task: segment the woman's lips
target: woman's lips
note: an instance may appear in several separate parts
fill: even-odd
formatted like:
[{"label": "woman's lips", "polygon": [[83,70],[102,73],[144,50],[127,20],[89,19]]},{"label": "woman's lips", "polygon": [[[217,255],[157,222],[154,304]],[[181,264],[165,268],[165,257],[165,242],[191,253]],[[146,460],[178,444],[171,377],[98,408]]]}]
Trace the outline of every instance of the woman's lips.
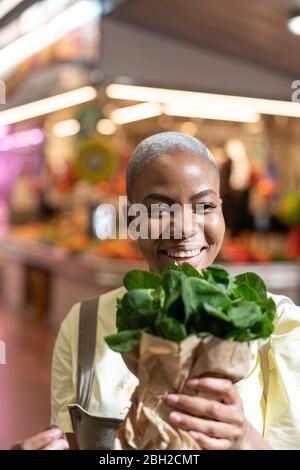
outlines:
[{"label": "woman's lips", "polygon": [[192,266],[196,267],[200,264],[203,257],[208,247],[203,247],[200,249],[183,249],[175,248],[177,249],[160,250],[160,255],[164,260],[166,265],[172,261],[175,261],[181,265],[185,262],[189,262]]}]

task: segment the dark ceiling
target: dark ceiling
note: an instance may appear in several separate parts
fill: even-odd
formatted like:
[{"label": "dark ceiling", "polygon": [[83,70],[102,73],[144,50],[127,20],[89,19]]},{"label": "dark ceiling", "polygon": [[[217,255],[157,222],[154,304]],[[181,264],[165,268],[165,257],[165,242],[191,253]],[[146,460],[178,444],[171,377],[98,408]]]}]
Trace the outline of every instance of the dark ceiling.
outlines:
[{"label": "dark ceiling", "polygon": [[[198,47],[207,48],[241,60],[265,67],[288,76],[292,79],[300,79],[300,36],[296,36],[290,33],[287,28],[287,20],[291,12],[300,6],[300,0],[98,0],[102,4],[104,14],[109,14],[113,18],[184,41]],[[0,20],[0,28],[14,19],[27,7],[42,0],[24,0],[7,15]]]},{"label": "dark ceiling", "polygon": [[293,79],[300,79],[300,36],[296,36],[290,33],[287,28],[287,19],[291,11],[300,5],[300,0],[129,0],[111,13],[111,17],[166,35],[179,39],[199,47],[208,48],[240,59],[251,63],[260,65],[289,76]]}]

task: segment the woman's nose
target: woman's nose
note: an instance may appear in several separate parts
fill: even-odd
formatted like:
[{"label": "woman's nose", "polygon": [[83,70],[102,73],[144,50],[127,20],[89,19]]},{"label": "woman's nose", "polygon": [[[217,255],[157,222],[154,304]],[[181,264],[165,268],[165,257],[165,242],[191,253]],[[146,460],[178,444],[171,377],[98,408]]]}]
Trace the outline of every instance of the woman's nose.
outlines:
[{"label": "woman's nose", "polygon": [[181,210],[180,214],[175,214],[174,221],[174,238],[188,239],[193,237],[202,233],[204,234],[204,214],[196,214],[193,210],[189,205],[185,205]]}]

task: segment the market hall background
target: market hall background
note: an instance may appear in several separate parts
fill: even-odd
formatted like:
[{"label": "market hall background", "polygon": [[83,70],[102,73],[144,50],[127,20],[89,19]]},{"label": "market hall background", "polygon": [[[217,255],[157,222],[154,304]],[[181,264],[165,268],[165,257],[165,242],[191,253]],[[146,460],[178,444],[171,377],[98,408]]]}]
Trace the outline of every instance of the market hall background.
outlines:
[{"label": "market hall background", "polygon": [[289,29],[297,1],[272,0],[247,2],[243,0],[213,1],[154,0],[122,1],[72,0],[11,1],[1,0],[0,5],[0,78],[1,82],[0,127],[0,279],[1,296],[0,327],[1,352],[0,377],[0,449],[9,448],[12,443],[46,427],[49,419],[49,400],[51,355],[57,328],[72,305],[83,298],[96,295],[121,285],[124,273],[132,268],[145,266],[134,242],[128,239],[100,240],[101,222],[97,217],[97,207],[106,202],[118,207],[118,195],[125,195],[125,170],[132,149],[144,137],[159,131],[178,130],[200,138],[208,145],[220,166],[227,233],[218,261],[234,273],[253,269],[264,277],[271,292],[286,294],[299,303],[300,269],[300,197],[299,128],[300,106],[297,102],[297,81],[300,77],[299,54],[300,38]]}]

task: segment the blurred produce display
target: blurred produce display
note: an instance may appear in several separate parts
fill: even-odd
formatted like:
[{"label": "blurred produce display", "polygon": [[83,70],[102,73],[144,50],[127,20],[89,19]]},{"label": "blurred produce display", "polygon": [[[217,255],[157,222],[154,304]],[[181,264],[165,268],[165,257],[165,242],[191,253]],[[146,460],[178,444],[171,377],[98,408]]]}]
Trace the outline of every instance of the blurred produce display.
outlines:
[{"label": "blurred produce display", "polygon": [[[98,206],[103,203],[112,204],[118,212],[118,196],[126,194],[126,166],[133,148],[146,136],[165,130],[176,130],[186,132],[201,139],[210,148],[220,168],[223,209],[227,229],[225,239],[218,260],[231,263],[237,263],[300,260],[300,169],[296,156],[300,147],[299,119],[289,118],[289,125],[273,116],[261,116],[256,123],[242,123],[218,120],[196,119],[164,115],[132,121],[126,120],[115,122],[111,116],[118,116],[125,102],[108,97],[104,86],[99,92],[99,99],[97,103],[84,104],[77,108],[53,112],[34,123],[33,128],[16,125],[3,128],[0,149],[0,178],[2,191],[0,195],[0,233],[3,238],[10,237],[45,244],[49,247],[56,247],[78,256],[86,254],[100,258],[139,259],[141,256],[134,241],[121,239],[103,239],[95,229],[93,217]],[[18,143],[21,135],[25,143],[21,148]]]},{"label": "blurred produce display", "polygon": [[69,253],[74,255],[89,254],[97,257],[104,258],[139,259],[143,259],[138,251],[135,243],[130,240],[97,240],[88,236],[84,230],[78,228],[75,220],[70,217],[65,216],[45,223],[34,223],[12,228],[10,234],[13,239],[25,241],[32,241],[63,249]]}]

